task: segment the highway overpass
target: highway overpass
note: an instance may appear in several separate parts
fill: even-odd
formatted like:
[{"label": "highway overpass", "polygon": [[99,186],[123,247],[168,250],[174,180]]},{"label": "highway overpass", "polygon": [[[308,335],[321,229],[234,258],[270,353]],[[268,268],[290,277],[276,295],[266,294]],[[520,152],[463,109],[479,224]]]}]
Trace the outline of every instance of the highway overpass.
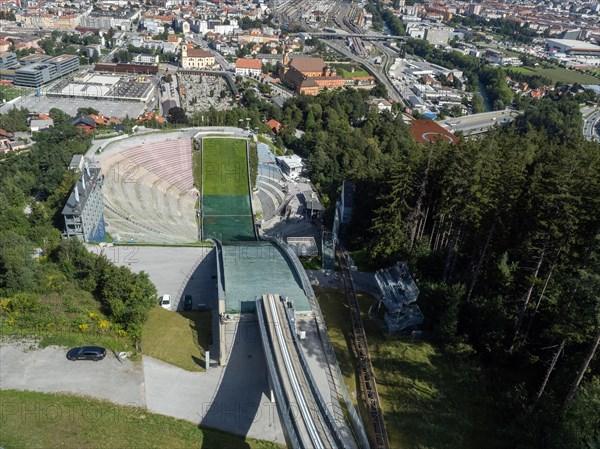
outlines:
[{"label": "highway overpass", "polygon": [[365,59],[354,54],[343,45],[338,44],[340,43],[325,40],[324,43],[339,53],[360,64],[372,75],[380,82],[386,86],[389,96],[396,102],[403,104],[400,93],[391,81],[386,74],[380,72],[371,64],[365,60]]},{"label": "highway overpass", "polygon": [[407,36],[387,35],[376,34],[354,33],[350,33],[343,31],[337,33],[325,32],[309,33],[314,37],[325,39],[341,39],[351,37],[358,37],[364,40],[389,40],[387,39],[407,41],[408,37]]},{"label": "highway overpass", "polygon": [[583,115],[583,130],[584,136],[587,140],[600,142],[600,109],[596,107],[589,110],[582,111]]}]

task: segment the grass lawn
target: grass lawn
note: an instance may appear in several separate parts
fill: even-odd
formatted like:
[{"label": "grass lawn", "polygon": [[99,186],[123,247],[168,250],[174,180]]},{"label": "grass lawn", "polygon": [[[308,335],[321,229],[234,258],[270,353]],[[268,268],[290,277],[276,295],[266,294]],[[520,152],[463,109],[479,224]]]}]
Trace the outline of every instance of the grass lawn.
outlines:
[{"label": "grass lawn", "polygon": [[193,151],[192,155],[193,157],[193,170],[194,186],[199,190],[201,190],[202,175],[201,166],[201,153],[198,151]]},{"label": "grass lawn", "polygon": [[351,70],[346,70],[343,68],[338,68],[337,70],[338,74],[345,78],[362,77],[367,77],[371,75],[368,72],[363,69],[355,68],[354,72],[349,71]]},{"label": "grass lawn", "polygon": [[[408,338],[389,339],[385,337],[374,322],[367,319],[366,314],[373,299],[364,293],[359,298],[371,356],[391,447],[407,449],[460,449],[501,448],[509,447],[509,442],[503,439],[501,427],[494,413],[494,404],[486,390],[487,383],[477,364],[467,356],[459,353],[444,353],[429,343]],[[351,325],[344,292],[340,290],[314,288],[320,304],[341,369],[351,394],[356,393],[357,383],[354,360],[351,352],[352,344],[349,335]]]},{"label": "grass lawn", "polygon": [[31,89],[27,88],[20,87],[7,85],[0,85],[0,100],[10,101],[17,97],[22,96],[28,94]]},{"label": "grass lawn", "polygon": [[214,138],[204,138],[202,141],[202,181],[203,195],[248,195],[248,173],[246,155],[246,139]]},{"label": "grass lawn", "polygon": [[258,138],[259,141],[268,145],[275,156],[281,156],[285,155],[285,151],[281,148],[277,147],[269,138],[263,135],[259,135]]},{"label": "grass lawn", "polygon": [[180,313],[165,310],[161,307],[155,307],[150,313],[149,317],[142,330],[142,349],[144,354],[154,357],[163,361],[190,371],[204,371],[205,351],[209,345],[211,337],[211,312],[184,312]]},{"label": "grass lawn", "polygon": [[300,259],[301,262],[305,270],[321,270],[322,266],[322,260],[320,256],[315,256],[308,258],[304,257]]},{"label": "grass lawn", "polygon": [[533,68],[520,66],[522,67],[509,67],[508,70],[511,71],[528,74],[537,74],[549,78],[555,83],[560,81],[560,82],[572,84],[572,83],[589,84],[600,84],[600,78],[578,72],[560,67],[550,68]]},{"label": "grass lawn", "polygon": [[243,438],[215,430],[203,429],[192,423],[186,421],[151,413],[142,408],[119,406],[103,401],[62,394],[49,394],[34,392],[21,392],[10,390],[0,392],[0,402],[2,406],[0,444],[4,449],[38,448],[89,449],[117,448],[130,449],[181,449],[185,448],[202,449],[274,449],[282,447],[271,442]]}]

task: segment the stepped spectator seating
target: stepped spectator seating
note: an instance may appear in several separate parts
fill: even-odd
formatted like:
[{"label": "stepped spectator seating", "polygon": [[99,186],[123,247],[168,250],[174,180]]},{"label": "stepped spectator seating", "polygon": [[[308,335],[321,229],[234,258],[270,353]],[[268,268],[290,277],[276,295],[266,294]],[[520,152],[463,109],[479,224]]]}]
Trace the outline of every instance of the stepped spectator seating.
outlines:
[{"label": "stepped spectator seating", "polygon": [[192,168],[192,148],[191,141],[178,139],[159,142],[133,147],[112,155],[101,160],[102,169],[105,174],[104,194],[105,198],[105,220],[107,224],[107,231],[113,238],[122,241],[164,243],[188,243],[198,240],[198,231],[195,216],[198,193],[194,187]]}]

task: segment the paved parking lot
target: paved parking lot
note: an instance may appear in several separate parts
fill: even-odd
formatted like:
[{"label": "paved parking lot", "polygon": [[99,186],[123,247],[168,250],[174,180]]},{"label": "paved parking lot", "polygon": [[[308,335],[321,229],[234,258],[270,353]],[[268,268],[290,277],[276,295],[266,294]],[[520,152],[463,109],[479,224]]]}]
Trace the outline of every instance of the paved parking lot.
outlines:
[{"label": "paved parking lot", "polygon": [[172,298],[172,310],[177,310],[182,294],[191,294],[195,308],[204,303],[205,307],[216,307],[217,289],[216,278],[216,264],[214,248],[210,247],[160,247],[129,245],[125,245],[102,248],[91,244],[88,248],[91,252],[104,254],[109,260],[118,265],[128,267],[136,273],[143,271],[147,273],[157,289],[158,295],[169,294]]},{"label": "paved parking lot", "polygon": [[71,361],[66,358],[67,349],[56,347],[37,349],[31,343],[3,341],[0,345],[0,387],[4,390],[10,389],[62,393],[74,393],[107,400],[119,404],[135,406],[146,406],[146,400],[143,375],[141,363],[135,363],[128,360],[121,362],[110,351],[104,359],[98,362],[88,361]]},{"label": "paved parking lot", "polygon": [[112,101],[106,100],[96,100],[89,98],[71,98],[49,97],[42,95],[38,97],[33,94],[20,98],[16,102],[4,104],[0,108],[0,113],[5,113],[14,107],[19,108],[26,108],[31,112],[48,114],[51,108],[58,108],[71,116],[76,116],[78,108],[83,108],[90,107],[96,109],[102,114],[112,117],[124,118],[125,116],[134,117],[138,117],[144,110],[146,106],[143,102]]}]

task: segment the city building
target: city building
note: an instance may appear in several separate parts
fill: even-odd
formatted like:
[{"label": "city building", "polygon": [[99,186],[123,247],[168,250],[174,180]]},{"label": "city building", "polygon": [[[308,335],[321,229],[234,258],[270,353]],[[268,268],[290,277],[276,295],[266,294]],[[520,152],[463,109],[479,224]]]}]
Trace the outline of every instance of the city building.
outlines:
[{"label": "city building", "polygon": [[600,46],[586,42],[568,39],[547,39],[546,42],[548,48],[567,55],[572,56],[578,55],[583,56],[600,56]]},{"label": "city building", "polygon": [[141,74],[145,74],[152,75],[158,73],[158,64],[146,64],[138,63],[134,64],[124,63],[100,63],[95,65],[95,71],[98,72],[123,73]]},{"label": "city building", "polygon": [[236,75],[247,76],[259,76],[262,72],[262,63],[260,60],[248,58],[237,58],[235,65],[235,71]]},{"label": "city building", "polygon": [[78,26],[82,17],[82,14],[65,14],[57,15],[45,13],[41,13],[38,11],[31,12],[27,11],[23,13],[17,13],[16,16],[17,22],[19,22],[25,27],[31,27],[48,30],[73,30]]},{"label": "city building", "polygon": [[405,17],[403,20],[406,26],[406,34],[413,38],[426,40],[433,45],[439,45],[443,46],[447,45],[451,35],[454,31],[453,29],[439,23],[434,23],[427,21],[422,21],[418,19],[414,20],[409,17]]},{"label": "city building", "polygon": [[59,77],[70,73],[76,71],[79,67],[79,56],[75,55],[64,54],[50,59],[46,62],[49,64],[55,65]]},{"label": "city building", "polygon": [[181,62],[181,67],[189,69],[200,69],[208,67],[211,67],[215,65],[215,58],[212,52],[201,49],[193,48],[192,44],[187,44],[182,47]]},{"label": "city building", "polygon": [[522,66],[522,61],[518,57],[514,57],[508,56],[501,51],[491,48],[487,48],[485,55],[485,59],[492,64],[495,64],[503,66]]},{"label": "city building", "polygon": [[434,26],[427,27],[426,31],[425,38],[430,44],[435,45],[440,45],[444,46],[447,45],[451,34],[452,34],[453,30],[452,28],[445,26],[438,25]]},{"label": "city building", "polygon": [[30,131],[33,132],[37,132],[41,130],[46,129],[54,125],[53,119],[49,116],[45,114],[40,114],[36,117],[32,117],[29,123]]},{"label": "city building", "polygon": [[567,30],[563,31],[559,36],[560,39],[575,40],[579,39],[582,33],[582,30],[578,28],[579,29]]},{"label": "city building", "polygon": [[15,85],[37,88],[55,79],[70,73],[79,69],[79,58],[75,55],[62,55],[54,57],[43,55],[34,54],[23,58],[19,62],[21,63],[21,67],[15,71]]},{"label": "city building", "polygon": [[183,33],[189,33],[190,31],[190,25],[186,20],[182,19],[175,19],[173,22],[173,28],[176,32]]},{"label": "city building", "polygon": [[19,66],[19,64],[16,57],[16,54],[11,52],[7,52],[3,53],[0,53],[0,69],[11,69],[15,68]]},{"label": "city building", "polygon": [[366,104],[369,110],[375,110],[380,113],[384,111],[391,112],[392,108],[392,104],[388,100],[381,98],[371,98],[366,101]]},{"label": "city building", "polygon": [[[67,238],[76,238],[85,242],[102,242],[106,240],[105,227],[103,213],[103,195],[102,190],[104,177],[98,165],[85,161],[83,170],[75,169],[80,175],[62,211],[64,225],[63,236]],[[75,155],[72,164],[78,166],[78,155]]]},{"label": "city building", "polygon": [[473,3],[471,5],[470,3],[467,12],[467,13],[469,16],[476,15],[480,15],[481,11],[481,4],[477,4]]},{"label": "city building", "polygon": [[140,10],[119,9],[115,10],[97,10],[91,11],[89,15],[81,17],[80,26],[87,28],[107,30],[111,28],[123,30],[129,30],[133,26],[133,22],[140,17]]},{"label": "city building", "polygon": [[56,67],[53,65],[41,63],[37,63],[20,68],[15,71],[15,85],[37,88],[57,78],[57,74]]},{"label": "city building", "polygon": [[278,134],[281,130],[281,123],[273,118],[272,118],[266,122],[266,125],[276,134]]},{"label": "city building", "polygon": [[21,67],[29,66],[34,64],[41,63],[45,62],[52,58],[51,56],[43,54],[38,53],[34,53],[23,57],[19,59],[19,63]]},{"label": "city building", "polygon": [[302,193],[302,201],[305,208],[306,217],[311,219],[315,218],[320,219],[324,208],[322,204],[316,191],[311,190],[307,190]]},{"label": "city building", "polygon": [[285,74],[285,80],[295,88],[299,94],[316,95],[324,88],[340,88],[345,86],[345,79],[337,75],[334,69],[328,68],[322,58],[304,57],[294,57],[290,63]]},{"label": "city building", "polygon": [[255,59],[261,61],[261,63],[266,64],[270,64],[274,65],[278,63],[282,64],[283,62],[283,55],[279,54],[272,54],[268,53],[264,54],[260,53],[254,56]]},{"label": "city building", "polygon": [[160,56],[151,54],[139,53],[140,54],[135,54],[133,57],[132,62],[136,63],[149,64],[158,64],[159,62],[159,57]]},{"label": "city building", "polygon": [[276,158],[277,163],[280,167],[284,173],[291,177],[296,177],[300,175],[302,171],[304,166],[301,158],[297,155],[292,155],[290,156],[280,156]]}]

